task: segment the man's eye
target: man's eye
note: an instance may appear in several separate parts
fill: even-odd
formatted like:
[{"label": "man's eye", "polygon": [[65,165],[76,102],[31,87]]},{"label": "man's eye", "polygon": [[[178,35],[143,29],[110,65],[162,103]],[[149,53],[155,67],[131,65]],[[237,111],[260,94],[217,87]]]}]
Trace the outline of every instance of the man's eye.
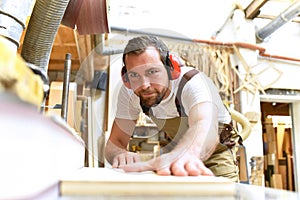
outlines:
[{"label": "man's eye", "polygon": [[159,71],[155,69],[153,69],[148,71],[147,72],[148,75],[153,75],[157,73]]},{"label": "man's eye", "polygon": [[136,73],[129,73],[128,76],[129,78],[133,78],[134,79],[139,78],[139,75]]}]

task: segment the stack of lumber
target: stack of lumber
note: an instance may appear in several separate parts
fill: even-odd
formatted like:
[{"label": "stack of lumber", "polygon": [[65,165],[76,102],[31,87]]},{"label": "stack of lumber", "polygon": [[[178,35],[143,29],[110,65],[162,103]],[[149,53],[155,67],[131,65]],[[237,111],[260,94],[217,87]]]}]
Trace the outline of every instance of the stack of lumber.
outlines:
[{"label": "stack of lumber", "polygon": [[264,166],[266,178],[266,186],[278,189],[282,189],[293,190],[293,158],[291,148],[292,148],[290,136],[290,131],[286,129],[284,124],[278,124],[275,128],[273,125],[272,118],[265,118],[265,128],[266,132],[264,134],[265,153],[264,157],[265,161],[265,166]]}]

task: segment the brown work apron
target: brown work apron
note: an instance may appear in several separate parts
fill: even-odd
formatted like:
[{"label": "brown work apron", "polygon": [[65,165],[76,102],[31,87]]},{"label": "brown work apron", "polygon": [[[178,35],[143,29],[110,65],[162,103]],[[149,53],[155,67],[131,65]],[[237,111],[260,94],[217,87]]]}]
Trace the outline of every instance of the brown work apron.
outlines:
[{"label": "brown work apron", "polygon": [[[235,145],[233,143],[229,148],[226,144],[219,143],[211,156],[207,160],[203,160],[205,166],[209,168],[216,176],[226,177],[230,179],[234,182],[239,182],[239,169],[237,165]],[[188,117],[178,117],[170,119],[158,119],[150,115],[151,118],[155,124],[157,124],[158,128],[166,134],[169,139],[169,143],[162,144],[162,153],[170,152],[177,142],[180,138],[175,138],[183,134],[187,131],[188,127]],[[238,136],[236,132],[232,132],[229,139],[235,143],[237,136]],[[219,136],[223,131],[227,132],[224,125],[219,124]],[[224,139],[219,138],[222,142]]]}]

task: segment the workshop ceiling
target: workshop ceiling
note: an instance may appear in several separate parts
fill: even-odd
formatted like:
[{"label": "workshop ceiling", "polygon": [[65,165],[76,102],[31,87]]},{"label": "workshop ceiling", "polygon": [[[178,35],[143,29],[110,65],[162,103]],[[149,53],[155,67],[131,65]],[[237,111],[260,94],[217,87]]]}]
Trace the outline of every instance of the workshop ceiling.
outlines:
[{"label": "workshop ceiling", "polygon": [[[278,16],[286,9],[293,4],[297,0],[252,0],[251,2],[250,0],[246,7],[244,7],[245,13],[246,18],[249,19],[259,18],[266,19],[273,19]],[[299,16],[292,20],[299,23],[300,21],[300,20]]]},{"label": "workshop ceiling", "polygon": [[[111,17],[111,23],[108,25],[117,26],[121,26],[124,28],[139,26],[139,24],[131,21],[131,19],[136,20],[140,17],[138,15],[151,16],[150,20],[141,22],[143,25],[148,23],[153,26],[159,22],[165,22],[169,24],[183,23],[182,27],[185,28],[184,24],[191,26],[190,24],[196,25],[199,27],[204,27],[209,31],[211,31],[217,27],[210,28],[211,25],[210,20],[219,20],[218,26],[222,25],[226,16],[228,15],[234,4],[239,5],[245,12],[246,18],[253,20],[272,20],[292,4],[295,0],[234,0],[229,1],[219,0],[206,1],[190,0],[186,0],[185,3],[188,4],[194,3],[198,6],[179,6],[178,8],[174,7],[177,4],[173,1],[167,0],[164,1],[156,0],[151,1],[151,6],[148,6],[150,1],[142,0],[115,0],[110,2],[110,9],[109,20]],[[50,60],[49,70],[56,70],[63,71],[65,54],[67,53],[71,53],[73,62],[72,67],[73,70],[78,70],[83,57],[87,56],[88,52],[90,49],[90,42],[88,37],[83,35],[79,35],[72,29],[61,25],[57,34],[53,47]],[[199,11],[209,10],[210,12],[204,15],[208,17],[198,18],[196,22],[193,18],[188,23],[185,21],[180,21],[180,19],[185,20],[189,15],[184,8],[191,8],[193,13],[198,11],[192,7],[199,7]],[[212,11],[219,12],[227,9],[227,13],[224,13],[222,17],[216,17],[216,13]],[[156,18],[155,15],[158,15],[158,12],[165,12],[166,14],[165,18]],[[227,1],[228,7],[223,7],[216,3],[217,1],[223,4]],[[291,20],[294,22],[300,22],[299,16]],[[174,16],[179,18],[173,19]],[[206,37],[211,36],[210,33]],[[167,13],[172,12],[172,15]]]}]

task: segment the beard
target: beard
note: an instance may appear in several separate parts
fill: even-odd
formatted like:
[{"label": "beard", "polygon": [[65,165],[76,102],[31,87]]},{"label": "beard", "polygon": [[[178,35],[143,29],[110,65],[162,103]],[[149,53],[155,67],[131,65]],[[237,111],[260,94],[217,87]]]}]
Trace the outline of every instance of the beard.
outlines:
[{"label": "beard", "polygon": [[142,106],[149,107],[149,108],[153,106],[157,105],[162,101],[163,97],[163,95],[162,95],[158,93],[156,93],[158,94],[153,97],[147,98],[143,98],[141,95],[140,99],[140,103]]},{"label": "beard", "polygon": [[166,94],[168,89],[166,87],[164,90],[160,92],[156,90],[155,91],[153,94],[153,96],[149,97],[143,97],[143,92],[149,92],[146,90],[140,93],[140,95],[138,95],[140,99],[140,105],[143,107],[150,108],[150,107],[158,105],[163,99],[164,98]]}]

